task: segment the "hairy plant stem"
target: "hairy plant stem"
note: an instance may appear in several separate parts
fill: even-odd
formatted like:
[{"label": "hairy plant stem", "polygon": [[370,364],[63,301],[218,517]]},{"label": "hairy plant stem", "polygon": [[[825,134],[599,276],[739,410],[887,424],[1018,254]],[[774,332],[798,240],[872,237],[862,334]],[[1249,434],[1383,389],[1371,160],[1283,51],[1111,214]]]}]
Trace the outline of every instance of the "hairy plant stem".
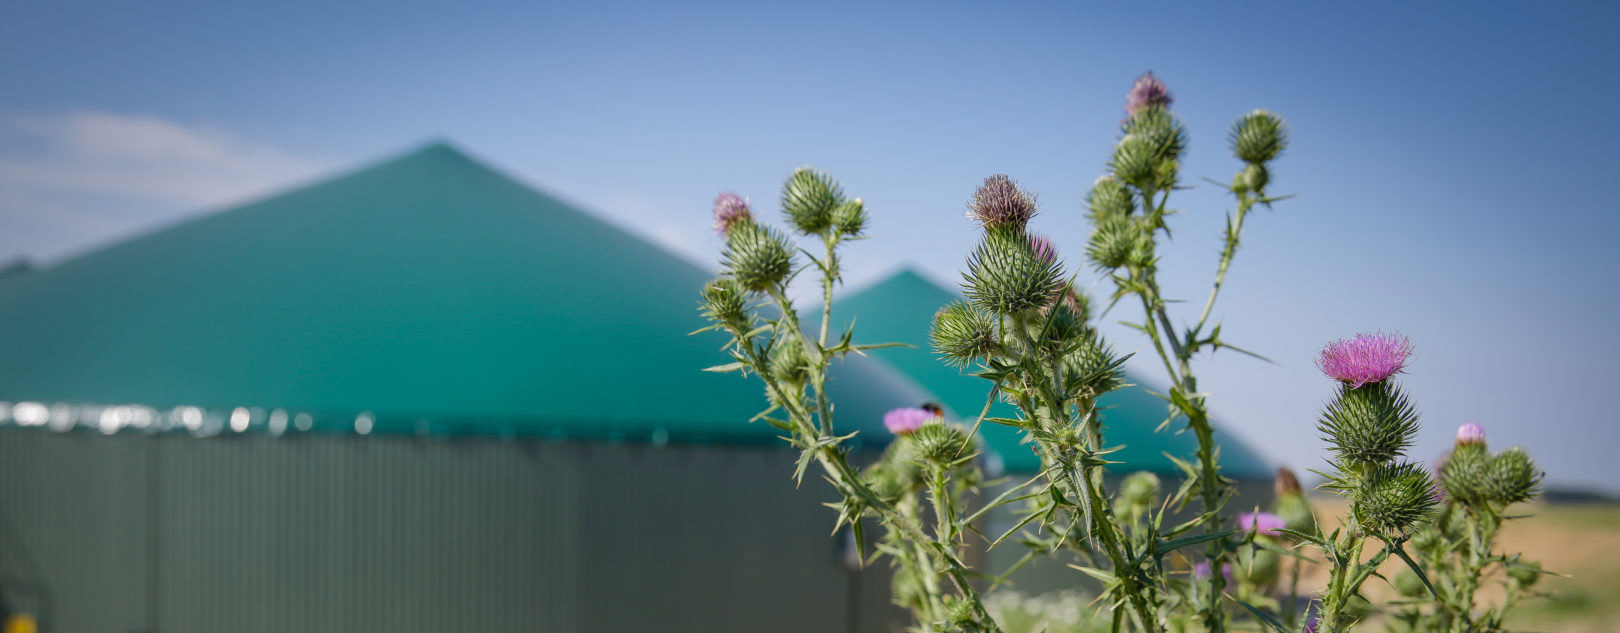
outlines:
[{"label": "hairy plant stem", "polygon": [[[1087,526],[1085,532],[1101,542],[1141,632],[1162,631],[1156,611],[1157,600],[1147,595],[1151,587],[1141,579],[1122,543],[1123,537],[1116,523],[1110,519],[1107,501],[1100,491],[1100,473],[1093,473],[1096,468],[1080,457],[1074,447],[1060,446],[1048,441],[1038,439],[1044,454],[1051,456],[1059,465],[1059,481],[1053,482],[1075,503],[1084,504],[1078,514],[1073,507],[1068,508],[1071,521]],[[1050,384],[1038,377],[1031,381],[1045,408],[1045,417],[1053,424],[1069,424],[1069,415],[1061,390],[1061,362],[1054,354],[1049,356],[1048,370],[1059,379]],[[1013,327],[1028,354],[1041,354],[1041,349],[1029,335],[1028,320],[1024,315],[1014,315]],[[1023,406],[1035,424],[1042,424],[1042,416],[1038,415],[1036,404],[1025,395],[1021,397]],[[1083,419],[1091,417],[1093,411],[1081,411]]]},{"label": "hairy plant stem", "polygon": [[[1133,267],[1131,271],[1144,312],[1143,330],[1147,333],[1166,368],[1174,390],[1178,390],[1187,405],[1183,411],[1198,440],[1200,499],[1206,535],[1223,531],[1223,521],[1219,513],[1226,495],[1226,482],[1219,474],[1213,430],[1204,398],[1198,393],[1191,367],[1191,358],[1196,340],[1210,311],[1236,249],[1236,237],[1241,228],[1241,220],[1248,207],[1240,200],[1238,219],[1229,230],[1226,247],[1223,251],[1214,286],[1198,325],[1181,336],[1169,319],[1154,266]],[[1211,633],[1222,633],[1225,625],[1225,614],[1221,602],[1225,584],[1224,575],[1219,572],[1229,549],[1229,538],[1211,539],[1204,549],[1212,572],[1207,579],[1208,589],[1199,610],[1205,628]],[[1154,220],[1148,230],[1153,231],[1164,211],[1163,207],[1169,192],[1155,205],[1153,189],[1142,187],[1143,213]],[[1165,349],[1167,343],[1176,358],[1174,365]]]},{"label": "hairy plant stem", "polygon": [[1467,558],[1456,603],[1450,606],[1454,616],[1451,630],[1456,633],[1466,633],[1476,629],[1476,622],[1473,616],[1474,595],[1484,571],[1490,562],[1491,543],[1501,520],[1489,509],[1477,509],[1468,505],[1466,525],[1467,533]]},{"label": "hairy plant stem", "polygon": [[[933,543],[933,553],[946,567],[945,572],[961,595],[970,602],[983,624],[998,633],[999,629],[968,579],[968,571],[953,552],[940,546],[931,539],[916,521],[908,520],[892,506],[880,498],[858,475],[848,463],[831,432],[830,411],[824,387],[828,356],[823,345],[807,336],[799,325],[799,320],[782,286],[778,285],[768,292],[782,314],[782,323],[786,325],[790,335],[799,337],[811,353],[810,381],[821,425],[816,425],[801,399],[802,393],[792,394],[771,377],[767,359],[755,348],[749,352],[757,371],[794,419],[805,439],[804,449],[813,451],[813,455],[835,487],[846,495],[854,496],[867,508],[871,509],[887,527],[898,530],[908,538],[919,543]],[[828,427],[825,431],[818,430],[820,426]]]},{"label": "hairy plant stem", "polygon": [[1360,559],[1365,539],[1352,531],[1342,544],[1336,544],[1333,556],[1329,585],[1325,593],[1322,613],[1319,623],[1321,633],[1341,633],[1349,627],[1340,628],[1339,622],[1346,601],[1360,586],[1351,577],[1362,573]]}]

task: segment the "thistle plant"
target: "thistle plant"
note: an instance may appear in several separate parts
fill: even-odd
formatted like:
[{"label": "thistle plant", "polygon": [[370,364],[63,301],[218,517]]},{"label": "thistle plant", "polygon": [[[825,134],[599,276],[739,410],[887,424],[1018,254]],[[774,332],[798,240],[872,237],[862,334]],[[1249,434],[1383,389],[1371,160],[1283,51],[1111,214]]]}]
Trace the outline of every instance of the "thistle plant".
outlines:
[{"label": "thistle plant", "polygon": [[[1464,426],[1449,460],[1432,474],[1405,458],[1420,424],[1417,409],[1394,378],[1405,371],[1413,346],[1396,334],[1364,334],[1325,346],[1317,365],[1338,387],[1316,423],[1330,453],[1326,487],[1346,498],[1349,510],[1340,527],[1325,535],[1292,472],[1278,471],[1274,506],[1227,516],[1234,486],[1222,477],[1207,396],[1199,391],[1192,361],[1202,352],[1233,349],[1211,318],[1251,210],[1284,199],[1271,194],[1271,165],[1289,145],[1288,131],[1280,117],[1259,109],[1238,118],[1227,138],[1241,168],[1221,188],[1234,198],[1208,296],[1196,317],[1177,324],[1158,280],[1160,239],[1168,239],[1188,136],[1163,81],[1149,73],[1133,85],[1106,174],[1094,182],[1085,202],[1092,226],[1084,258],[1113,283],[1108,310],[1123,302],[1140,304],[1142,318],[1136,323],[1169,378],[1165,426],[1182,423],[1197,439],[1196,455],[1172,456],[1185,477],[1168,485],[1152,473],[1131,474],[1111,486],[1107,414],[1098,399],[1124,385],[1123,362],[1093,323],[1092,303],[1053,240],[1032,230],[1040,209],[1036,196],[1007,175],[990,175],[969,197],[966,214],[979,238],[962,269],[963,299],[940,308],[932,318],[929,343],[941,361],[988,382],[986,402],[970,423],[952,424],[933,406],[896,409],[881,420],[892,437],[884,454],[861,470],[850,464],[849,436],[836,433],[826,387],[831,361],[883,345],[856,345],[851,328],[831,338],[832,295],[841,278],[840,250],[864,235],[868,211],[827,175],[805,167],[788,176],[779,198],[787,231],[765,224],[741,195],[722,193],[715,201],[713,226],[725,239],[720,275],[703,288],[700,310],[726,341],[722,349],[733,361],[708,369],[756,378],[764,384],[767,406],[759,415],[799,451],[795,481],[815,466],[837,494],[834,529],[852,529],[859,544],[869,524],[882,529],[872,560],[885,557],[894,570],[894,600],[911,611],[918,632],[1001,632],[979,590],[1007,579],[968,567],[971,537],[980,536],[991,549],[1011,540],[1029,549],[1019,565],[1038,555],[1079,559],[1074,567],[1098,582],[1112,632],[1222,631],[1245,613],[1275,632],[1346,632],[1373,609],[1360,589],[1393,556],[1411,570],[1394,581],[1408,596],[1396,618],[1416,631],[1454,633],[1497,630],[1507,610],[1541,572],[1535,564],[1493,551],[1507,506],[1536,496],[1542,474],[1522,449],[1490,453],[1478,426]],[[973,503],[983,482],[976,433],[986,423],[1015,427],[1040,460],[1039,474],[984,503]],[[1306,609],[1300,609],[1299,584],[1303,545],[1316,547],[1329,569],[1329,587]],[[804,323],[790,297],[791,282],[819,277],[820,323]],[[979,535],[976,521],[999,508],[1016,508],[1013,527],[997,535]],[[1481,609],[1476,590],[1498,570],[1505,572],[1508,599]],[[1011,418],[990,415],[998,400],[1016,408]],[[821,242],[819,255],[798,247],[795,240]],[[1170,520],[1197,501],[1189,519]],[[1366,557],[1368,541],[1382,546]]]},{"label": "thistle plant", "polygon": [[[1429,633],[1455,633],[1501,630],[1508,611],[1529,593],[1544,572],[1536,562],[1525,560],[1519,554],[1495,553],[1495,536],[1505,520],[1513,518],[1506,514],[1508,506],[1533,499],[1538,494],[1543,474],[1524,450],[1517,447],[1494,453],[1488,449],[1483,426],[1471,423],[1460,426],[1452,452],[1435,468],[1437,483],[1433,495],[1441,502],[1434,523],[1414,537],[1412,544],[1426,576],[1433,579],[1433,593],[1416,586],[1417,573],[1396,577],[1396,588],[1413,600],[1397,617],[1411,630]],[[1476,599],[1477,591],[1488,582],[1501,582],[1504,596],[1500,602],[1481,609]]]},{"label": "thistle plant", "polygon": [[[714,212],[715,228],[725,237],[721,275],[704,286],[699,309],[712,324],[700,331],[720,331],[728,337],[723,349],[734,361],[707,370],[755,376],[765,384],[768,407],[756,417],[785,432],[785,439],[801,452],[793,478],[799,481],[814,463],[841,499],[831,505],[838,513],[833,529],[848,526],[862,544],[866,517],[875,520],[885,531],[880,552],[889,555],[898,567],[896,594],[914,612],[920,631],[999,631],[969,579],[976,573],[963,562],[964,533],[975,517],[967,516],[962,499],[977,485],[976,452],[966,432],[943,423],[937,413],[920,409],[891,412],[884,422],[898,437],[883,459],[863,473],[850,464],[847,441],[854,436],[834,433],[833,411],[826,392],[827,370],[834,359],[883,345],[855,345],[849,330],[837,341],[829,337],[833,289],[840,281],[839,248],[861,237],[868,218],[862,200],[846,197],[838,183],[823,173],[806,168],[795,171],[784,184],[781,196],[782,213],[796,236],[821,242],[823,253],[819,257],[798,249],[787,234],[756,219],[747,200],[730,192],[717,197]],[[819,273],[823,300],[819,326],[804,324],[790,298],[789,284],[810,268]],[[933,517],[924,516],[924,492]],[[801,252],[810,263],[799,263]]]},{"label": "thistle plant", "polygon": [[[1236,532],[1225,529],[1222,511],[1233,490],[1219,474],[1218,454],[1206,396],[1198,391],[1192,361],[1199,352],[1226,348],[1249,354],[1222,339],[1219,325],[1209,321],[1239,244],[1246,218],[1256,205],[1270,206],[1282,198],[1269,194],[1271,164],[1289,144],[1286,126],[1278,116],[1264,110],[1253,111],[1235,121],[1228,138],[1231,151],[1244,165],[1228,184],[1216,183],[1235,198],[1236,209],[1229,215],[1212,286],[1199,316],[1190,324],[1176,325],[1158,280],[1158,239],[1172,235],[1166,218],[1177,212],[1170,204],[1171,194],[1180,188],[1180,160],[1188,145],[1187,130],[1170,108],[1173,99],[1164,83],[1149,72],[1137,80],[1127,97],[1126,116],[1105,175],[1096,180],[1086,200],[1093,229],[1086,253],[1096,268],[1107,273],[1115,288],[1112,298],[1115,303],[1136,297],[1142,309],[1142,321],[1128,324],[1148,337],[1170,380],[1168,425],[1182,419],[1199,441],[1196,465],[1186,469],[1198,492],[1207,560],[1219,569],[1236,549]],[[1221,574],[1209,574],[1199,615],[1206,630],[1217,633],[1225,628],[1222,600],[1226,582]]]},{"label": "thistle plant", "polygon": [[[1432,518],[1435,503],[1431,479],[1422,466],[1402,460],[1419,427],[1419,414],[1402,389],[1391,380],[1403,371],[1413,348],[1408,340],[1396,334],[1361,334],[1351,339],[1331,342],[1322,350],[1317,363],[1324,374],[1338,382],[1337,395],[1323,410],[1317,427],[1329,444],[1333,471],[1322,473],[1329,481],[1323,486],[1348,499],[1350,512],[1343,525],[1327,536],[1319,530],[1297,535],[1320,548],[1330,569],[1329,585],[1322,598],[1320,626],[1324,633],[1346,631],[1362,616],[1360,587],[1392,553],[1409,563],[1425,585],[1430,584],[1402,546]],[[1367,560],[1361,559],[1367,538],[1383,542],[1383,548]]]}]

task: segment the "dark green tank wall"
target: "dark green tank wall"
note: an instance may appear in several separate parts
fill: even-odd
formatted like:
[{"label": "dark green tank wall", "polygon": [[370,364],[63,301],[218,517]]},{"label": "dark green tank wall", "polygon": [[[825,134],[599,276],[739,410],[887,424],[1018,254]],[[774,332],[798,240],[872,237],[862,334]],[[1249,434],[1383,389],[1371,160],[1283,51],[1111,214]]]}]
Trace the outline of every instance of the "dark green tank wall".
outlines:
[{"label": "dark green tank wall", "polygon": [[839,559],[841,540],[828,534],[833,514],[820,505],[832,492],[811,481],[796,491],[791,481],[792,457],[782,448],[473,440],[464,441],[337,435],[287,437],[69,434],[12,427],[0,432],[0,586],[11,604],[45,615],[51,633],[201,633],[521,631],[670,632],[755,631],[888,631],[901,619],[888,603],[886,572],[881,566],[856,575]]}]

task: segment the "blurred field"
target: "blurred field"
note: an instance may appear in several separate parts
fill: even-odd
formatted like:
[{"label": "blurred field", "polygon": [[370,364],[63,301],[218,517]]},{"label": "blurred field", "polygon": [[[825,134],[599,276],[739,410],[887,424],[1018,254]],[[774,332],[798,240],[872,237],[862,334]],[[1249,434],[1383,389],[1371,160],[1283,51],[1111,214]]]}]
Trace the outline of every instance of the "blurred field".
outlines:
[{"label": "blurred field", "polygon": [[[1590,503],[1562,505],[1538,504],[1515,506],[1512,510],[1515,515],[1530,515],[1507,523],[1498,538],[1497,551],[1523,552],[1529,560],[1539,561],[1545,569],[1563,574],[1569,577],[1548,577],[1536,587],[1545,595],[1519,603],[1509,620],[1510,630],[1558,633],[1620,633],[1620,503]],[[1334,517],[1343,515],[1343,504],[1336,499],[1312,499],[1324,527],[1334,525]],[[1317,570],[1304,585],[1315,591],[1322,586],[1325,576]],[[1387,586],[1373,587],[1377,579],[1369,582],[1369,593],[1385,596],[1392,592]],[[1494,591],[1484,594],[1483,599],[1497,599],[1500,594]],[[1392,572],[1401,564],[1397,562],[1388,567]]]}]

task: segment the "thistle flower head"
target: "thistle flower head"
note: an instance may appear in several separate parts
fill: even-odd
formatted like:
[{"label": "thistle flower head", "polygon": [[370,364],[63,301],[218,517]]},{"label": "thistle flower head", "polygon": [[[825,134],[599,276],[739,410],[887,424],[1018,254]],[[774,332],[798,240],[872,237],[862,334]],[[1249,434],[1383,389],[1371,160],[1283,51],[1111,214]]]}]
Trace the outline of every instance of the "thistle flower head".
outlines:
[{"label": "thistle flower head", "polygon": [[977,359],[989,356],[998,348],[998,339],[994,329],[994,320],[989,314],[969,303],[958,301],[940,309],[934,316],[930,334],[934,349],[947,363],[962,368]]},{"label": "thistle flower head", "polygon": [[969,257],[967,268],[963,273],[965,294],[980,308],[995,315],[1013,315],[1048,305],[1054,294],[1061,290],[1064,281],[1057,264],[1040,260],[1031,249],[1021,227],[1006,225],[986,225],[980,244]]},{"label": "thistle flower head", "polygon": [[1526,501],[1538,495],[1544,475],[1525,451],[1518,446],[1494,455],[1488,466],[1488,477],[1484,492],[1490,500],[1505,504],[1510,504]]},{"label": "thistle flower head", "polygon": [[1173,99],[1164,82],[1149,71],[1137,78],[1127,95],[1125,110],[1128,117],[1134,116],[1140,110],[1151,107],[1161,107],[1168,108]]},{"label": "thistle flower head", "polygon": [[976,190],[970,202],[966,216],[986,227],[1010,226],[1022,229],[1036,213],[1037,205],[1035,195],[1022,189],[1009,177],[1003,174],[995,174],[985,179],[983,184]]},{"label": "thistle flower head", "polygon": [[748,200],[733,192],[721,192],[715,200],[714,209],[714,228],[716,232],[722,235],[728,234],[733,225],[740,222],[752,222],[751,210]]},{"label": "thistle flower head", "polygon": [[1485,433],[1483,428],[1480,424],[1474,423],[1465,423],[1458,428],[1455,441],[1457,445],[1468,444],[1485,444]]},{"label": "thistle flower head", "polygon": [[1362,333],[1349,340],[1336,340],[1323,347],[1316,365],[1329,377],[1358,388],[1370,383],[1381,383],[1397,373],[1401,373],[1412,351],[1412,345],[1407,338],[1398,334]]},{"label": "thistle flower head", "polygon": [[1435,502],[1432,496],[1432,482],[1427,472],[1420,466],[1408,462],[1394,465],[1380,465],[1370,468],[1363,478],[1359,489],[1354,492],[1351,502],[1351,511],[1358,525],[1370,534],[1390,535],[1405,532],[1428,520],[1433,513]]},{"label": "thistle flower head", "polygon": [[1261,535],[1276,536],[1281,534],[1280,530],[1287,526],[1285,520],[1274,514],[1263,512],[1239,513],[1238,526]]},{"label": "thistle flower head", "polygon": [[[1193,574],[1196,578],[1201,579],[1208,578],[1211,574],[1211,566],[1209,561],[1205,560],[1194,565],[1193,570]],[[1224,579],[1230,584],[1236,584],[1232,572],[1231,564],[1222,564],[1222,571]]]},{"label": "thistle flower head", "polygon": [[910,434],[928,423],[938,421],[939,417],[934,413],[921,408],[906,407],[892,410],[886,413],[883,421],[886,428],[892,433],[899,435]]}]

